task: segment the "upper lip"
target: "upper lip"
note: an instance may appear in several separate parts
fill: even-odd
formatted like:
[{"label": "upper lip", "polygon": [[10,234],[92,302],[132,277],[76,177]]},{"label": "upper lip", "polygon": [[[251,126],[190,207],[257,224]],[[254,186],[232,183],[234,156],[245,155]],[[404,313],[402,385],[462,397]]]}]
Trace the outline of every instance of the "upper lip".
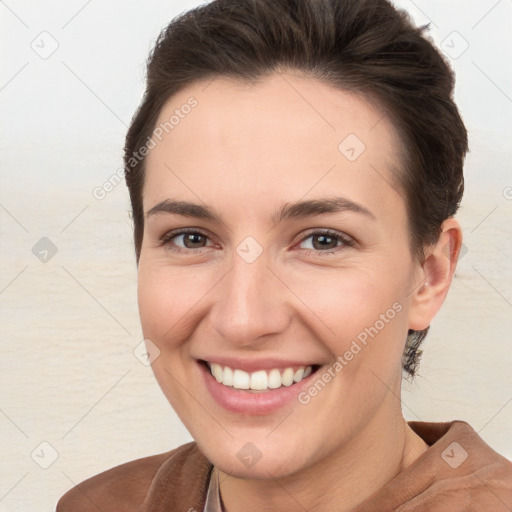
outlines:
[{"label": "upper lip", "polygon": [[222,366],[226,366],[232,369],[239,369],[248,372],[254,372],[260,370],[283,369],[291,367],[295,368],[309,366],[318,366],[316,363],[293,360],[288,360],[280,358],[269,358],[251,359],[235,357],[226,357],[212,356],[211,358],[207,357],[201,358],[200,361],[204,361],[210,363],[216,363]]}]

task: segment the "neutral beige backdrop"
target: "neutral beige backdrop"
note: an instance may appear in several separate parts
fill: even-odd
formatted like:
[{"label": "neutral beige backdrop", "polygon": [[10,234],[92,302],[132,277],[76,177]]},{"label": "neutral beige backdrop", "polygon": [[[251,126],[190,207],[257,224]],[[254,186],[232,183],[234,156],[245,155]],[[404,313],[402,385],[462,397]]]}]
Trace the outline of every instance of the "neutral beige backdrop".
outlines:
[{"label": "neutral beige backdrop", "polygon": [[[9,1],[0,3],[2,58],[0,82],[1,129],[0,262],[1,351],[0,366],[0,512],[53,510],[57,500],[71,485],[117,464],[170,449],[191,439],[160,391],[149,369],[132,353],[142,340],[136,303],[136,276],[127,191],[121,182],[99,200],[93,191],[115,177],[120,167],[125,130],[142,94],[145,58],[160,29],[177,14],[199,2],[167,1]],[[510,141],[512,133],[511,0],[440,1],[400,1],[419,24],[430,23],[432,37],[451,58],[458,77],[456,98],[470,132],[471,151],[466,168],[467,190],[459,218],[465,232],[465,249],[449,296],[427,339],[420,375],[412,384],[404,383],[403,410],[407,419],[434,420],[466,419],[492,447],[512,459],[512,336],[512,182]]]}]

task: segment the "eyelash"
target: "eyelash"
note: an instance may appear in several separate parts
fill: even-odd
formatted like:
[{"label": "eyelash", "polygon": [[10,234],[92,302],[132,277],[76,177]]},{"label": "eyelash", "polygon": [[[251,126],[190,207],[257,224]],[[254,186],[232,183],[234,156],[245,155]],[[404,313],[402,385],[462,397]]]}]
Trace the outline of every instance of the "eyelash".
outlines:
[{"label": "eyelash", "polygon": [[[332,249],[321,250],[309,249],[299,249],[305,252],[305,254],[319,256],[317,255],[331,254],[339,251],[345,247],[353,247],[355,244],[354,240],[339,232],[328,229],[309,231],[295,245],[302,243],[310,237],[322,235],[337,239],[341,244]],[[172,245],[172,241],[180,235],[194,234],[198,234],[208,239],[208,235],[199,230],[187,229],[170,231],[160,238],[159,247],[166,247],[174,253],[183,254],[188,254],[196,252],[200,249],[203,249],[207,247],[201,247],[197,249],[185,249]]]}]

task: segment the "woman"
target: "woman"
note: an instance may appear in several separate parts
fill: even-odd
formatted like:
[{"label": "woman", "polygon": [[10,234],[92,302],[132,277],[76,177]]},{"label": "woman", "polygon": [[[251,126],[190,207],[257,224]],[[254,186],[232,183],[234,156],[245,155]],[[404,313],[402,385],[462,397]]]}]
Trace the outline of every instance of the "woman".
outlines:
[{"label": "woman", "polygon": [[223,0],[204,5],[175,19],[159,37],[149,62],[146,94],[129,130],[125,150],[125,169],[133,210],[140,315],[148,352],[158,384],[196,441],[170,452],[128,463],[89,479],[70,491],[59,501],[58,510],[200,511],[305,510],[323,511],[508,510],[512,507],[512,465],[483,442],[467,423],[405,422],[400,403],[401,372],[414,376],[419,360],[419,346],[449,289],[461,245],[461,229],[454,217],[463,194],[463,163],[467,148],[467,133],[452,99],[453,75],[437,51],[405,17],[384,0]]}]

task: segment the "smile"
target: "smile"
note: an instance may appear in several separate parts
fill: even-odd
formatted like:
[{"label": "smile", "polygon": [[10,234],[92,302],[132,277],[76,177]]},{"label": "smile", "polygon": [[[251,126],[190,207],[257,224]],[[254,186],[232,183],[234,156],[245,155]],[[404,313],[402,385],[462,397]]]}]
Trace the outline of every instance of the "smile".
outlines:
[{"label": "smile", "polygon": [[212,358],[197,359],[197,365],[208,393],[219,406],[231,413],[250,415],[266,415],[274,413],[286,406],[292,407],[297,404],[297,397],[309,384],[321,367],[319,364],[309,364],[305,361],[296,361],[270,357],[258,359],[251,359],[236,357],[219,357]]},{"label": "smile", "polygon": [[303,366],[295,368],[291,367],[285,368],[281,370],[276,368],[268,370],[260,370],[253,372],[249,372],[239,369],[235,369],[215,363],[207,362],[210,372],[217,382],[225,386],[243,390],[266,391],[272,389],[277,389],[283,386],[287,387],[299,382],[310,375],[313,369],[313,366]]}]

